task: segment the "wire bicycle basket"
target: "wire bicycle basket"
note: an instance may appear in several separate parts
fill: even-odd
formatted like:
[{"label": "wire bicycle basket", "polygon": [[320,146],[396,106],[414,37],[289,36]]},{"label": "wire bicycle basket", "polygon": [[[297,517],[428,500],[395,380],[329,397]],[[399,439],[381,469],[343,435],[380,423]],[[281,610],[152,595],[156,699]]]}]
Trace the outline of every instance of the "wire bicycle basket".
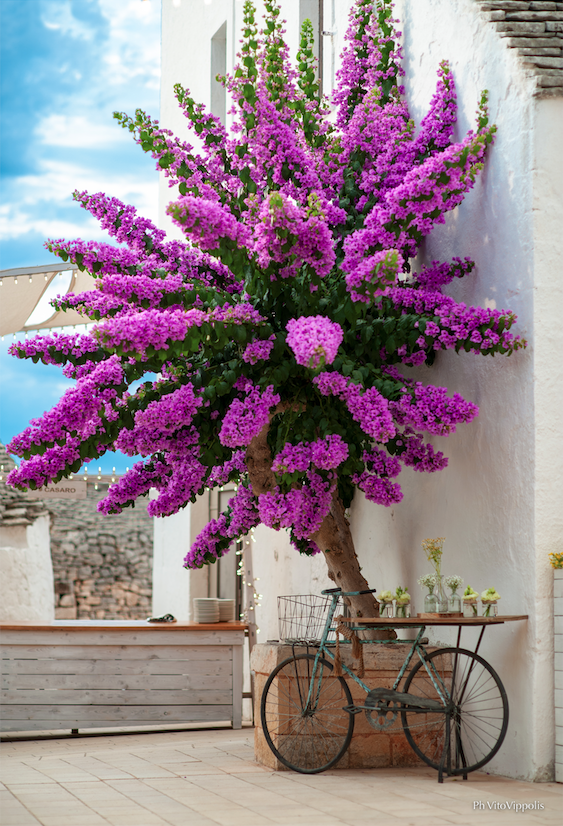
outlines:
[{"label": "wire bicycle basket", "polygon": [[[330,596],[308,595],[278,596],[278,612],[280,641],[287,643],[320,644],[332,598]],[[328,641],[335,641],[335,632],[331,631],[328,637]],[[336,613],[340,613],[337,606]]]}]

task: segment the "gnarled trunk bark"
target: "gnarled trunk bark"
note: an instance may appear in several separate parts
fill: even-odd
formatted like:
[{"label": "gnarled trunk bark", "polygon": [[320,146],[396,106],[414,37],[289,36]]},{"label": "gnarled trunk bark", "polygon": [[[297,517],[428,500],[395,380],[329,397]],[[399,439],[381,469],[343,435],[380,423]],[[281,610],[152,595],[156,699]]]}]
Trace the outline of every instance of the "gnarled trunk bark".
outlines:
[{"label": "gnarled trunk bark", "polygon": [[[345,515],[343,503],[335,490],[330,510],[317,532],[310,537],[318,546],[323,553],[327,562],[329,578],[344,591],[359,591],[369,589],[370,586],[362,574],[355,550],[349,523]],[[246,463],[253,492],[257,495],[274,490],[276,486],[276,480],[271,468],[273,459],[267,442],[268,426],[267,424],[258,435],[252,439],[246,453]],[[378,605],[372,593],[345,598],[352,617],[373,617],[378,615]],[[396,637],[394,631],[364,631],[364,637],[370,639],[387,639]]]}]

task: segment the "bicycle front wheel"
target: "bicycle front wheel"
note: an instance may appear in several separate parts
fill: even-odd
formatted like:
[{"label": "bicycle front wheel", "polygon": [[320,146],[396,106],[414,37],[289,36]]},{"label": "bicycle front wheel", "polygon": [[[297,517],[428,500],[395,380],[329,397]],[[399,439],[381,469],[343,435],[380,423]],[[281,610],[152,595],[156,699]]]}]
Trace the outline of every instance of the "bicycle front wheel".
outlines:
[{"label": "bicycle front wheel", "polygon": [[343,709],[352,704],[351,693],[344,679],[332,675],[333,665],[325,659],[320,659],[314,670],[315,654],[302,654],[287,659],[278,665],[270,675],[264,689],[261,702],[261,721],[266,740],[273,753],[287,767],[300,773],[318,773],[329,769],[339,761],[349,746],[354,726],[354,716]]},{"label": "bicycle front wheel", "polygon": [[497,753],[504,739],[508,723],[508,702],[505,690],[496,672],[481,656],[460,648],[446,648],[427,654],[425,661],[434,679],[434,685],[422,661],[416,664],[405,681],[404,692],[441,702],[445,711],[412,712],[406,707],[401,711],[402,723],[407,740],[417,755],[432,767],[452,775],[465,775],[482,767]]}]

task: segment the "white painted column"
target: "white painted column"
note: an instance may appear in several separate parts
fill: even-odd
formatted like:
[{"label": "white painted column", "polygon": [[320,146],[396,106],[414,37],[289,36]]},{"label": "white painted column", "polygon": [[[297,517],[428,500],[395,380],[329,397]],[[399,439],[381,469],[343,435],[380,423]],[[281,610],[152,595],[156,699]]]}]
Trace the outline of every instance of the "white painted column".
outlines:
[{"label": "white painted column", "polygon": [[50,621],[54,619],[54,592],[49,530],[50,516],[41,516],[28,526],[0,526],[0,577],[2,584],[2,598],[0,602],[0,621]]}]

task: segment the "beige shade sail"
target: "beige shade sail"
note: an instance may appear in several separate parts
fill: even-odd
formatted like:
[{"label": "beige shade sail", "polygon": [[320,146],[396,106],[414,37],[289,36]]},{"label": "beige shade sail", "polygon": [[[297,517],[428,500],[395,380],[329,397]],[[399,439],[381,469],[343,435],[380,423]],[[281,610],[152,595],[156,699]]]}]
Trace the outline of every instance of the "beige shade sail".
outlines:
[{"label": "beige shade sail", "polygon": [[86,324],[90,320],[75,310],[56,311],[44,321],[34,324],[26,324],[46,290],[58,273],[73,270],[72,277],[67,293],[78,293],[94,289],[95,281],[89,273],[78,270],[75,265],[66,265],[62,264],[33,267],[0,271],[0,335],[4,336],[15,333]]}]

